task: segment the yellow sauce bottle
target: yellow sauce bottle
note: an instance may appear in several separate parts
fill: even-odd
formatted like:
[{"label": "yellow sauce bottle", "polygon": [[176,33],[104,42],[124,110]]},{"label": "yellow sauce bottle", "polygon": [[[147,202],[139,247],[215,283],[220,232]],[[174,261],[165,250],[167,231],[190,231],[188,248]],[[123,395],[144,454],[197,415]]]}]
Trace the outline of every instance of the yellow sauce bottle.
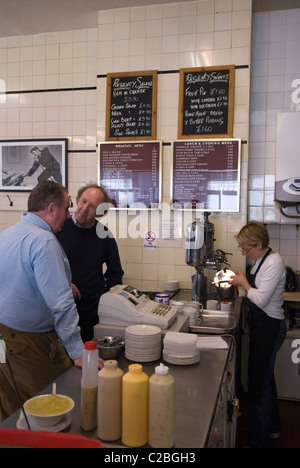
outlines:
[{"label": "yellow sauce bottle", "polygon": [[142,365],[138,364],[131,364],[128,369],[130,370],[123,376],[122,383],[122,443],[127,446],[132,447],[140,447],[146,444],[148,440],[148,392],[149,378],[143,371]]},{"label": "yellow sauce bottle", "polygon": [[155,367],[155,374],[152,375],[149,380],[149,431],[148,435],[149,445],[154,448],[171,448],[174,444],[174,430],[175,408],[175,379],[169,372],[169,368],[161,363],[160,366]]}]

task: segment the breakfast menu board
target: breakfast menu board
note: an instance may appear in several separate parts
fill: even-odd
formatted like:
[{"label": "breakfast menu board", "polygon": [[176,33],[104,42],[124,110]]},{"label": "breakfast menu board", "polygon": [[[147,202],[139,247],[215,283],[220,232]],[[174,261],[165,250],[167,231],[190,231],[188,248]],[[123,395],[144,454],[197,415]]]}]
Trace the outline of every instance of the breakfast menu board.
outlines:
[{"label": "breakfast menu board", "polygon": [[239,211],[240,162],[241,143],[241,139],[217,139],[213,140],[205,139],[204,140],[176,141],[173,142],[173,165],[171,187],[171,198],[174,208],[185,209],[198,209],[204,211]]},{"label": "breakfast menu board", "polygon": [[108,192],[116,208],[123,209],[133,208],[144,209],[155,208],[161,201],[161,142],[157,141],[137,141],[133,142],[107,142],[98,144],[99,164],[99,182]]},{"label": "breakfast menu board", "polygon": [[106,141],[113,140],[147,140],[156,138],[157,93],[157,71],[144,71],[142,72],[112,73],[107,75],[107,91],[106,114]]},{"label": "breakfast menu board", "polygon": [[178,127],[178,139],[204,138],[233,137],[233,112],[234,90],[234,80],[235,68],[232,64],[228,66],[210,67],[205,67],[180,70],[180,91],[179,104]]}]

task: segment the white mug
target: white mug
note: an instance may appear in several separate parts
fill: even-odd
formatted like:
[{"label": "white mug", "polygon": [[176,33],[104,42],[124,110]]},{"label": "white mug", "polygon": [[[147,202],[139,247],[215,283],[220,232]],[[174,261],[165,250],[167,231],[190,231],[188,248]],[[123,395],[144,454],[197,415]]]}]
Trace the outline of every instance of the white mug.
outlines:
[{"label": "white mug", "polygon": [[183,302],[171,300],[170,303],[171,306],[176,308],[177,310],[177,315],[182,315],[183,313],[184,304]]},{"label": "white mug", "polygon": [[197,324],[197,321],[199,317],[199,313],[195,308],[191,307],[184,307],[183,310],[183,315],[188,316],[189,318],[189,326],[193,326]]},{"label": "white mug", "polygon": [[218,310],[219,308],[219,304],[217,300],[208,300],[207,303],[207,309],[210,310]]},{"label": "white mug", "polygon": [[223,311],[232,311],[232,302],[221,302],[220,307],[222,312]]}]

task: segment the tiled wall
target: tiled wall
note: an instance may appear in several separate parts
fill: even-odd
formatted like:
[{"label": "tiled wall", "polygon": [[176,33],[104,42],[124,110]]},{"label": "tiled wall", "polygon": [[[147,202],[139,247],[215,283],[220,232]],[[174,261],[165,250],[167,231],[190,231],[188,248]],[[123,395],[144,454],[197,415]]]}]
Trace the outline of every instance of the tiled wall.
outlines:
[{"label": "tiled wall", "polygon": [[[70,193],[74,201],[77,189],[81,184],[98,181],[96,143],[105,139],[106,73],[153,69],[159,70],[158,93],[158,119],[157,138],[168,144],[177,137],[178,98],[179,90],[179,68],[187,67],[236,64],[234,119],[234,137],[242,138],[241,198],[240,213],[213,214],[210,219],[215,223],[216,237],[215,246],[233,254],[230,260],[234,268],[244,268],[243,260],[236,248],[234,237],[246,220],[247,210],[248,151],[251,15],[251,0],[207,0],[156,6],[102,11],[98,13],[98,29],[55,33],[0,39],[0,79],[6,80],[7,92],[5,104],[0,102],[0,139],[47,138],[67,137],[69,141],[69,157],[68,176]],[[145,289],[161,289],[165,279],[179,279],[181,287],[191,287],[191,274],[195,271],[185,264],[184,236],[180,247],[159,247],[154,251],[144,250],[142,238],[134,239],[116,233],[127,283]],[[20,211],[26,208],[27,194],[12,194],[15,207],[9,207],[6,195],[3,191],[0,195],[0,230],[20,220]],[[164,145],[163,160],[163,202],[169,202],[170,182],[171,146]],[[128,216],[128,225],[133,218]]]},{"label": "tiled wall", "polygon": [[253,14],[252,37],[252,57],[251,80],[249,153],[249,219],[255,219],[268,224],[273,248],[282,254],[287,264],[296,270],[300,270],[300,251],[299,230],[296,224],[299,220],[292,220],[280,214],[278,207],[274,201],[275,163],[276,129],[276,114],[283,112],[290,112],[292,101],[292,93],[296,91],[292,84],[296,80],[300,80],[300,9],[257,13]]}]

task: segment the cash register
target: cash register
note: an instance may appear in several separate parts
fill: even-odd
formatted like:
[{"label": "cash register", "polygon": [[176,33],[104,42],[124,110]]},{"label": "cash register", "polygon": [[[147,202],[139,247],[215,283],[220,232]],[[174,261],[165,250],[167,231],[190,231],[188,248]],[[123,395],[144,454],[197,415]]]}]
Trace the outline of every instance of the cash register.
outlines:
[{"label": "cash register", "polygon": [[177,309],[173,306],[151,300],[145,293],[131,286],[125,285],[116,285],[110,289],[110,291],[102,295],[100,299],[98,308],[99,322],[94,328],[94,332],[95,338],[111,335],[124,338],[125,334],[125,328],[131,325],[138,324],[142,324],[155,325],[161,328],[163,333],[167,331],[182,331],[189,332],[188,320],[186,316],[177,316]]}]

